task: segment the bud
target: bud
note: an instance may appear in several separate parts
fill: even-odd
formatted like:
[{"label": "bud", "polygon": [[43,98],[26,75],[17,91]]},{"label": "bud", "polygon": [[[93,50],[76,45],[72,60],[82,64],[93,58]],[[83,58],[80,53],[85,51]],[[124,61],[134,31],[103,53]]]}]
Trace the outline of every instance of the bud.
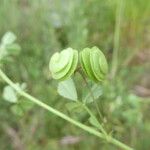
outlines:
[{"label": "bud", "polygon": [[59,53],[60,52],[56,52],[55,55],[54,53],[50,60],[49,67],[50,70],[53,78],[59,80],[64,80],[70,77],[74,72],[77,66],[78,62],[78,51],[76,50],[71,49],[73,48],[68,48],[64,50]]},{"label": "bud", "polygon": [[82,49],[84,50],[80,52],[80,60],[82,68],[87,76],[92,80],[95,82],[99,82],[104,80],[106,75],[108,71],[108,66],[107,61],[104,55],[99,49],[100,48],[94,47],[92,49],[88,48]]}]

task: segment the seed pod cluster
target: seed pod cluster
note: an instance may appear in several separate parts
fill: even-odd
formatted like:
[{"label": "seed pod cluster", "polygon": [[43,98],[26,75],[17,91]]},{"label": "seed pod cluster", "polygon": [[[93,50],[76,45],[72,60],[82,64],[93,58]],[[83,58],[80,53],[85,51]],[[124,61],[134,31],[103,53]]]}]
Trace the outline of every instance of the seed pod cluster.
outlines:
[{"label": "seed pod cluster", "polygon": [[[84,72],[87,76],[90,79],[95,82],[99,82],[104,80],[106,75],[108,71],[108,65],[105,57],[103,53],[96,47],[92,47],[94,48],[86,48],[81,51],[79,55],[80,61],[81,66]],[[77,67],[78,63],[78,51],[71,48],[67,48],[59,53],[58,52],[54,54],[51,58],[49,66],[51,73],[53,78],[59,80],[64,80],[70,77],[75,71]]]}]

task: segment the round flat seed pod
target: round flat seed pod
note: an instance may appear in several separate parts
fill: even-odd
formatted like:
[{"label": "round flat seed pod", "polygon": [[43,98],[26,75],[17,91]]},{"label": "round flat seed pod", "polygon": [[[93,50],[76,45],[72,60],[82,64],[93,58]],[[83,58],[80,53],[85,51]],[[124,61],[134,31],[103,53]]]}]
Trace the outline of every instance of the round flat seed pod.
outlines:
[{"label": "round flat seed pod", "polygon": [[69,77],[73,74],[77,66],[78,62],[78,53],[77,51],[72,49],[73,48],[68,48],[59,53],[58,52],[54,54],[51,58],[49,66],[51,73],[53,78],[59,80],[64,80]]},{"label": "round flat seed pod", "polygon": [[74,50],[74,53],[72,61],[71,66],[69,70],[64,77],[63,77],[59,80],[64,80],[70,77],[74,72],[77,67],[78,61],[78,51]]},{"label": "round flat seed pod", "polygon": [[92,50],[90,53],[90,58],[91,66],[93,67],[91,67],[94,74],[98,81],[102,81],[104,79],[104,75],[101,71],[99,63],[99,57],[100,59],[99,51],[95,50]]},{"label": "round flat seed pod", "polygon": [[103,81],[108,71],[108,65],[106,59],[104,55],[99,49],[100,48],[94,47],[92,49],[88,48],[82,49],[84,50],[80,52],[80,58],[81,66],[83,70],[88,77],[95,82],[98,82]]},{"label": "round flat seed pod", "polygon": [[109,73],[108,72],[108,66],[107,61],[104,54],[100,51],[101,54],[99,55],[101,55],[99,61],[101,71],[105,74]]},{"label": "round flat seed pod", "polygon": [[90,60],[90,53],[91,49],[87,48],[85,48],[81,53],[81,65],[85,73],[89,78],[95,82],[99,81],[95,78],[95,77],[91,67],[91,64],[89,60]]},{"label": "round flat seed pod", "polygon": [[54,73],[61,71],[64,67],[65,69],[66,65],[68,65],[69,60],[70,62],[70,57],[72,56],[73,52],[73,50],[69,48],[67,49],[66,49],[60,52],[61,53],[56,52],[51,58],[49,66],[51,71],[52,69],[52,72],[56,72]]}]

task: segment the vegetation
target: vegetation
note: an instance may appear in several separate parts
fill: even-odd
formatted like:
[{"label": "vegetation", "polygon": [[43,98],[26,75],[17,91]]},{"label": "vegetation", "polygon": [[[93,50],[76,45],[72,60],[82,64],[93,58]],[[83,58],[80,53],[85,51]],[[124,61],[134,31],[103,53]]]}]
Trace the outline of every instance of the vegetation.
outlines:
[{"label": "vegetation", "polygon": [[[80,0],[61,0],[0,0],[0,35],[1,39],[0,46],[0,116],[1,123],[0,128],[0,149],[5,150],[9,150],[13,149],[18,150],[45,150],[49,149],[56,150],[80,150],[84,149],[89,150],[93,149],[108,150],[126,149],[149,150],[150,145],[149,141],[150,137],[150,122],[149,118],[150,108],[150,102],[149,63],[150,55],[149,50],[150,4],[149,0],[90,0],[86,1]],[[56,73],[59,68],[55,63],[49,68],[49,62],[52,55],[60,51],[67,63],[67,55],[71,56],[72,60],[68,56],[69,64],[73,67],[68,71],[63,68],[60,73]],[[107,62],[102,65],[100,61],[101,72],[96,70],[99,57],[105,60],[104,53],[109,65],[107,74]],[[61,50],[71,47],[69,52],[62,54]],[[81,67],[77,65],[77,61],[81,63]],[[77,52],[80,56],[78,61]],[[62,80],[55,80],[51,77]],[[89,60],[93,61],[89,65]]]}]

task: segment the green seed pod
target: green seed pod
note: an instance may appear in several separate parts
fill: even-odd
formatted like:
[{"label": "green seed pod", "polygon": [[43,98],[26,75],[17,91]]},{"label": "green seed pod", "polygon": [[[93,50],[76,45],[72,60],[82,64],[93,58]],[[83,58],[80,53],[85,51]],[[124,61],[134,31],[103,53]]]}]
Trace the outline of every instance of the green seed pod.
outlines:
[{"label": "green seed pod", "polygon": [[78,62],[78,51],[76,50],[71,49],[73,48],[68,48],[64,50],[59,53],[57,52],[54,54],[53,55],[50,60],[49,67],[50,70],[53,78],[59,80],[64,80],[70,77],[74,72],[77,66]]},{"label": "green seed pod", "polygon": [[80,59],[81,65],[85,73],[89,78],[95,82],[99,82],[104,80],[106,75],[108,71],[108,65],[106,59],[104,55],[99,49],[100,48],[94,47],[92,49],[88,48],[82,49],[84,50],[80,52]]}]

